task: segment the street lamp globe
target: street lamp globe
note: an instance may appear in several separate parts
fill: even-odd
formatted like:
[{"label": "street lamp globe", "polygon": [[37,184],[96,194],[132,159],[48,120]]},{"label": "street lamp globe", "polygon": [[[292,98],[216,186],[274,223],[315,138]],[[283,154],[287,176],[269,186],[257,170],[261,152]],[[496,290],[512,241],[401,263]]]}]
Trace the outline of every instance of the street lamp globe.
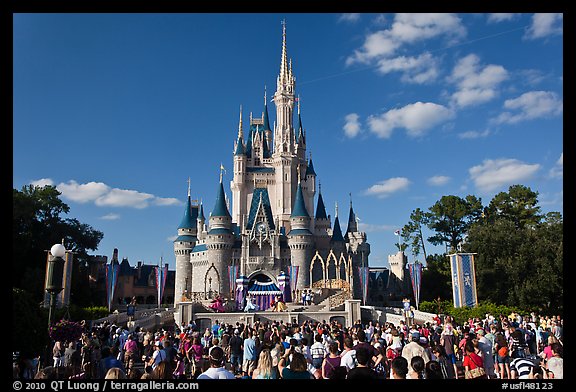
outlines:
[{"label": "street lamp globe", "polygon": [[51,247],[50,252],[54,257],[59,257],[61,258],[65,256],[66,249],[65,248],[62,244],[56,244]]}]

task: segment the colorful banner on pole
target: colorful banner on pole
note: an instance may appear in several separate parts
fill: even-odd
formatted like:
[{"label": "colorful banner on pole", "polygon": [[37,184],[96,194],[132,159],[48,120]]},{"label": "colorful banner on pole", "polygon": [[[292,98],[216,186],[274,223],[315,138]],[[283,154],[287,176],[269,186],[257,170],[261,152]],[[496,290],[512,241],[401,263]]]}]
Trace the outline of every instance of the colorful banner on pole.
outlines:
[{"label": "colorful banner on pole", "polygon": [[158,297],[158,307],[160,307],[162,302],[162,297],[163,297],[166,280],[167,275],[168,271],[168,266],[167,264],[161,267],[155,267],[156,285]]},{"label": "colorful banner on pole", "polygon": [[418,309],[419,302],[419,298],[421,283],[422,270],[423,266],[421,262],[416,261],[413,263],[408,265],[413,291],[415,301],[416,309]]},{"label": "colorful banner on pole", "polygon": [[236,280],[238,277],[239,269],[237,265],[228,266],[229,285],[231,293],[234,293],[235,291]]},{"label": "colorful banner on pole", "polygon": [[369,267],[364,266],[366,267],[358,267],[358,268],[360,279],[362,294],[363,304],[365,305],[366,303],[368,291],[369,273]]},{"label": "colorful banner on pole", "polygon": [[289,277],[290,281],[290,287],[294,290],[296,290],[298,276],[299,266],[288,266]]},{"label": "colorful banner on pole", "polygon": [[111,263],[106,265],[106,287],[108,308],[111,312],[111,308],[116,286],[117,285],[118,275],[120,267],[118,263]]},{"label": "colorful banner on pole", "polygon": [[455,308],[464,307],[474,307],[478,305],[477,295],[474,261],[474,253],[458,253],[449,255],[450,261],[452,279],[453,299]]}]

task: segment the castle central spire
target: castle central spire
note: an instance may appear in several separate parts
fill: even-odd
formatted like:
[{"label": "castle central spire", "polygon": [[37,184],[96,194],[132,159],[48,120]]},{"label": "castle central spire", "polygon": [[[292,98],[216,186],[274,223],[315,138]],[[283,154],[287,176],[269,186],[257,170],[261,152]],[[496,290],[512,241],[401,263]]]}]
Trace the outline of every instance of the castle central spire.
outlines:
[{"label": "castle central spire", "polygon": [[274,131],[274,149],[275,153],[293,153],[293,126],[292,121],[295,99],[294,95],[295,87],[295,79],[292,73],[291,59],[288,60],[286,40],[286,23],[284,19],[282,22],[283,29],[282,44],[282,50],[280,66],[280,72],[277,78],[277,89],[274,95],[273,99],[276,106],[277,114],[276,118],[277,122]]}]

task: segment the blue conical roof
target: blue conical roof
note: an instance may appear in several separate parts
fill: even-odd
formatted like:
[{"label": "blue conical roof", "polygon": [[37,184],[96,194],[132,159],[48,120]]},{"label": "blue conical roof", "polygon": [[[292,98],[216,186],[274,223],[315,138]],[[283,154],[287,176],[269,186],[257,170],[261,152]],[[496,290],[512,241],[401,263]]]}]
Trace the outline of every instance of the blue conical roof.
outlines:
[{"label": "blue conical roof", "polygon": [[310,217],[306,209],[302,192],[301,186],[299,183],[296,194],[296,197],[293,210],[292,211],[291,217]]},{"label": "blue conical roof", "polygon": [[305,138],[304,136],[302,122],[300,113],[298,113],[298,125],[297,130],[298,130],[296,139],[296,143],[300,143],[305,144]]},{"label": "blue conical roof", "polygon": [[198,219],[205,221],[205,218],[203,208],[203,204],[200,204],[199,215],[198,214]]},{"label": "blue conical roof", "polygon": [[193,217],[193,212],[194,212],[191,205],[191,199],[189,194],[187,201],[184,215],[180,224],[177,229],[191,229],[196,227],[196,217]]},{"label": "blue conical roof", "polygon": [[264,121],[263,127],[264,125],[264,130],[271,130],[269,122],[268,112],[267,108],[267,104],[265,102],[264,109]]},{"label": "blue conical roof", "polygon": [[244,155],[245,153],[245,151],[243,141],[241,137],[239,135],[237,142],[236,150],[234,155],[238,156],[239,155]]},{"label": "blue conical roof", "polygon": [[316,220],[321,219],[328,219],[327,216],[325,207],[321,193],[319,193],[319,196],[316,211]]},{"label": "blue conical roof", "polygon": [[217,196],[214,208],[210,216],[227,217],[232,218],[228,210],[226,203],[225,195],[222,182],[219,183],[219,188],[217,192]]},{"label": "blue conical roof", "polygon": [[310,158],[307,168],[306,172],[306,176],[311,175],[316,175],[313,165],[312,158]]},{"label": "blue conical roof", "polygon": [[336,216],[335,219],[333,234],[331,240],[331,242],[344,242],[344,240],[341,229],[339,221],[338,216]]},{"label": "blue conical roof", "polygon": [[352,201],[350,204],[350,208],[348,224],[347,230],[345,235],[347,239],[348,237],[348,233],[351,232],[356,232],[357,230],[357,226],[356,217],[354,211],[353,212]]}]

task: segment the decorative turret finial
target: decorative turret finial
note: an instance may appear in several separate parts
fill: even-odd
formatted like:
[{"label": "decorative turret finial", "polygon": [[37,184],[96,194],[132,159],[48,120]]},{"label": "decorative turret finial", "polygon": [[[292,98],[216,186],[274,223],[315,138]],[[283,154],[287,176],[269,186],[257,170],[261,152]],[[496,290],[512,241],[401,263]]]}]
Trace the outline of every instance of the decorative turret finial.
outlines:
[{"label": "decorative turret finial", "polygon": [[321,193],[321,184],[319,179],[318,181],[318,185],[319,193]]},{"label": "decorative turret finial", "polygon": [[299,183],[301,182],[300,169],[300,165],[297,166],[298,184]]},{"label": "decorative turret finial", "polygon": [[266,107],[267,103],[267,99],[266,84],[264,90],[264,104]]},{"label": "decorative turret finial", "polygon": [[243,133],[242,112],[242,105],[240,105],[239,123],[238,134],[238,138],[243,140]]},{"label": "decorative turret finial", "polygon": [[221,162],[220,169],[220,183],[222,183],[223,175],[223,171],[225,174],[225,169],[222,163]]},{"label": "decorative turret finial", "polygon": [[336,201],[335,204],[335,217],[338,217],[338,205]]},{"label": "decorative turret finial", "polygon": [[191,195],[191,188],[190,183],[191,185],[191,181],[190,176],[187,181],[188,183],[188,197],[192,196]]},{"label": "decorative turret finial", "polygon": [[353,194],[349,193],[350,201],[350,207],[352,207],[352,195]]},{"label": "decorative turret finial", "polygon": [[250,124],[251,126],[252,122],[253,116],[251,111],[249,117]]}]

